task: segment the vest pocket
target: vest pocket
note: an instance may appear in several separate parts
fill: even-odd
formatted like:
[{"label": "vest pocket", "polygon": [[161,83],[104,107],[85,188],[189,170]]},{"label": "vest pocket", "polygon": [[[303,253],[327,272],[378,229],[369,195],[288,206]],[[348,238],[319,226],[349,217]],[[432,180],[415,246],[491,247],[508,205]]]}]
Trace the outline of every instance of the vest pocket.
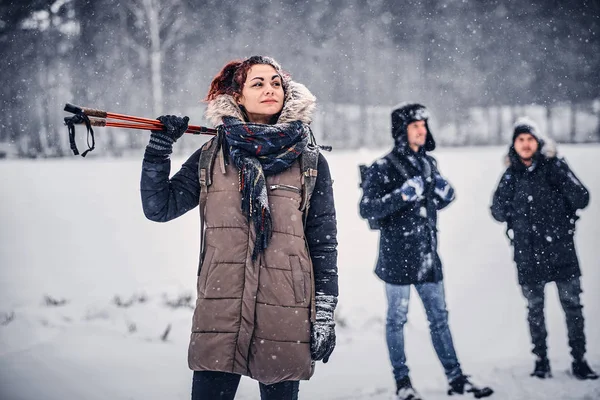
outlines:
[{"label": "vest pocket", "polygon": [[211,246],[207,246],[205,255],[203,260],[201,264],[200,271],[198,278],[198,295],[204,298],[206,288],[207,280],[215,250],[215,248]]},{"label": "vest pocket", "polygon": [[301,193],[301,189],[297,187],[291,185],[283,184],[273,184],[268,186],[271,191],[278,190],[285,190],[293,192],[300,194]]},{"label": "vest pocket", "polygon": [[304,274],[301,267],[300,260],[299,256],[290,256],[290,263],[292,274],[294,293],[296,303],[301,303],[305,302],[306,298],[305,289],[305,283]]}]

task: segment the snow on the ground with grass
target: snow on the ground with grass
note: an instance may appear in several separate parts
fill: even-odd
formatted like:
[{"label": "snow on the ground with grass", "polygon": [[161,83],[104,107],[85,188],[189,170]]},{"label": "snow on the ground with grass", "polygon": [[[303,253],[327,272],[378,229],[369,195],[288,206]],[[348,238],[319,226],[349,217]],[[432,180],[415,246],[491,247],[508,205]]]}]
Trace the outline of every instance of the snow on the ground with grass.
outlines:
[{"label": "snow on the ground with grass", "polygon": [[[172,222],[160,224],[147,221],[142,213],[139,192],[140,159],[74,158],[58,160],[12,160],[0,162],[1,199],[0,204],[0,398],[4,400],[53,399],[121,400],[189,399],[192,373],[187,369],[187,352],[199,248],[199,225],[197,209]],[[489,213],[490,198],[503,169],[504,147],[439,149],[435,152],[441,171],[455,187],[458,200],[440,213],[439,231],[451,330],[463,369],[477,381],[494,387],[494,399],[600,399],[600,381],[578,381],[570,375],[570,359],[563,313],[554,286],[548,284],[546,311],[553,379],[542,381],[529,377],[533,364],[526,321],[526,307],[516,281],[516,271],[503,226],[494,222]],[[338,219],[340,301],[337,313],[338,344],[329,364],[318,363],[314,378],[300,384],[300,399],[390,399],[395,391],[384,336],[386,306],[383,285],[373,273],[379,235],[358,217],[358,163],[372,161],[388,149],[334,152],[326,155],[333,173]],[[581,213],[576,238],[583,275],[583,300],[590,365],[600,371],[600,260],[597,247],[600,236],[600,179],[597,173],[599,145],[563,146],[558,148],[591,192],[591,205]],[[426,400],[447,399],[445,377],[431,345],[426,318],[419,298],[413,293],[406,333],[406,350],[413,384]],[[243,377],[236,399],[259,399],[257,382]],[[173,163],[174,172],[185,159],[178,158]]]}]

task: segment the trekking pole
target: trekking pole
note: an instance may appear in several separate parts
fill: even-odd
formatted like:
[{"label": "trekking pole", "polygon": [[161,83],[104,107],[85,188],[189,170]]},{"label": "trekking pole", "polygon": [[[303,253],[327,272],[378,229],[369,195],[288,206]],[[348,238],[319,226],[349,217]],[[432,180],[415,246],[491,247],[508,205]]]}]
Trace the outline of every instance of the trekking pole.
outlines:
[{"label": "trekking pole", "polygon": [[[88,149],[80,155],[84,157],[95,148],[95,140],[92,126],[109,127],[115,127],[131,129],[154,130],[161,130],[165,126],[158,120],[108,112],[102,110],[77,106],[67,103],[63,110],[75,114],[71,117],[64,117],[64,123],[68,126],[70,146],[75,156],[79,154],[75,141],[75,124],[85,124],[87,129],[87,141]],[[194,134],[204,134],[215,135],[217,130],[201,126],[189,125],[185,133]],[[128,122],[120,122],[110,121],[107,119],[114,119]]]},{"label": "trekking pole", "polygon": [[[114,119],[134,122],[151,124],[157,129],[162,129],[163,125],[158,120],[115,113],[104,111],[102,110],[76,106],[68,103],[65,106],[64,111],[70,112],[76,114],[82,112],[89,117],[94,117],[106,119]],[[217,130],[201,126],[189,125],[186,133],[198,134],[202,133],[211,134],[216,134]],[[135,129],[146,129],[144,128],[134,128]],[[113,125],[105,125],[108,126],[115,126]]]},{"label": "trekking pole", "polygon": [[[89,120],[91,126],[102,127],[116,127],[132,129],[149,130],[160,130],[165,127],[157,120],[151,120],[146,123],[142,123],[120,122],[110,121],[104,118],[100,118],[90,117]],[[208,133],[202,130],[202,128],[207,129],[209,128],[189,126],[185,133],[196,134],[211,134],[213,133]],[[84,122],[75,121],[74,124],[83,124]],[[68,120],[73,117],[66,117],[65,120],[67,124]]]}]

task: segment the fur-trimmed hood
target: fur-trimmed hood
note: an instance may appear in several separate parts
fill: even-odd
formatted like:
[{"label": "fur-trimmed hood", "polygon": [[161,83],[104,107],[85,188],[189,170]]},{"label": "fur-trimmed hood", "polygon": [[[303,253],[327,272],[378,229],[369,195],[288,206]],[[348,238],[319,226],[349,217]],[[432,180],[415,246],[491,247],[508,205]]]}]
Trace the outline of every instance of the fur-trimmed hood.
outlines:
[{"label": "fur-trimmed hood", "polygon": [[[309,125],[312,121],[312,117],[316,104],[316,97],[302,84],[289,80],[287,85],[283,108],[278,118],[277,123],[283,123],[295,121],[300,121]],[[215,126],[221,125],[223,117],[230,116],[244,121],[244,117],[234,98],[230,95],[223,94],[210,101],[205,112],[205,118],[211,122]]]},{"label": "fur-trimmed hood", "polygon": [[[534,155],[534,159],[539,159],[540,157],[549,158],[553,158],[557,157],[557,146],[555,141],[549,138],[544,138],[542,141],[541,137],[539,141],[540,146],[537,151]],[[520,159],[514,148],[514,145],[510,145],[509,150],[504,159],[504,163],[507,167],[512,165],[513,167],[520,168],[524,168],[523,164],[520,161]]]},{"label": "fur-trimmed hood", "polygon": [[509,146],[508,152],[505,158],[505,165],[509,166],[511,165],[516,168],[524,168],[514,147],[515,140],[521,133],[527,133],[533,136],[538,141],[538,150],[534,155],[534,159],[539,159],[540,157],[553,158],[557,156],[557,149],[556,142],[547,136],[542,134],[533,120],[532,120],[527,117],[521,117],[515,121],[513,128],[513,133],[512,142]]}]

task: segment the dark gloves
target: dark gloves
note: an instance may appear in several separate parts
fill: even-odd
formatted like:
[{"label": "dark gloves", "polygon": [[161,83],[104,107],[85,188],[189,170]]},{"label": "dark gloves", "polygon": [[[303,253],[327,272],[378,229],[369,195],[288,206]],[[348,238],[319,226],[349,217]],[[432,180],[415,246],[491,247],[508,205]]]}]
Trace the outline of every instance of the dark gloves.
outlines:
[{"label": "dark gloves", "polygon": [[424,185],[423,180],[421,176],[415,176],[405,181],[403,185],[398,189],[401,196],[404,201],[409,202],[417,201],[423,199]]},{"label": "dark gloves", "polygon": [[184,118],[173,115],[165,115],[157,118],[165,127],[161,130],[152,130],[152,132],[149,143],[146,148],[146,154],[153,158],[166,159],[172,152],[172,144],[176,141],[183,135],[188,128],[188,123],[189,119],[186,115]]},{"label": "dark gloves", "polygon": [[439,174],[435,174],[435,187],[434,192],[442,201],[447,202],[451,202],[454,198],[454,190],[450,184]]},{"label": "dark gloves", "polygon": [[312,325],[311,342],[310,344],[311,356],[314,361],[323,360],[324,364],[328,362],[329,358],[335,347],[336,343],[334,312],[337,302],[337,297],[328,295],[317,295],[315,298],[316,316],[316,320]]}]

